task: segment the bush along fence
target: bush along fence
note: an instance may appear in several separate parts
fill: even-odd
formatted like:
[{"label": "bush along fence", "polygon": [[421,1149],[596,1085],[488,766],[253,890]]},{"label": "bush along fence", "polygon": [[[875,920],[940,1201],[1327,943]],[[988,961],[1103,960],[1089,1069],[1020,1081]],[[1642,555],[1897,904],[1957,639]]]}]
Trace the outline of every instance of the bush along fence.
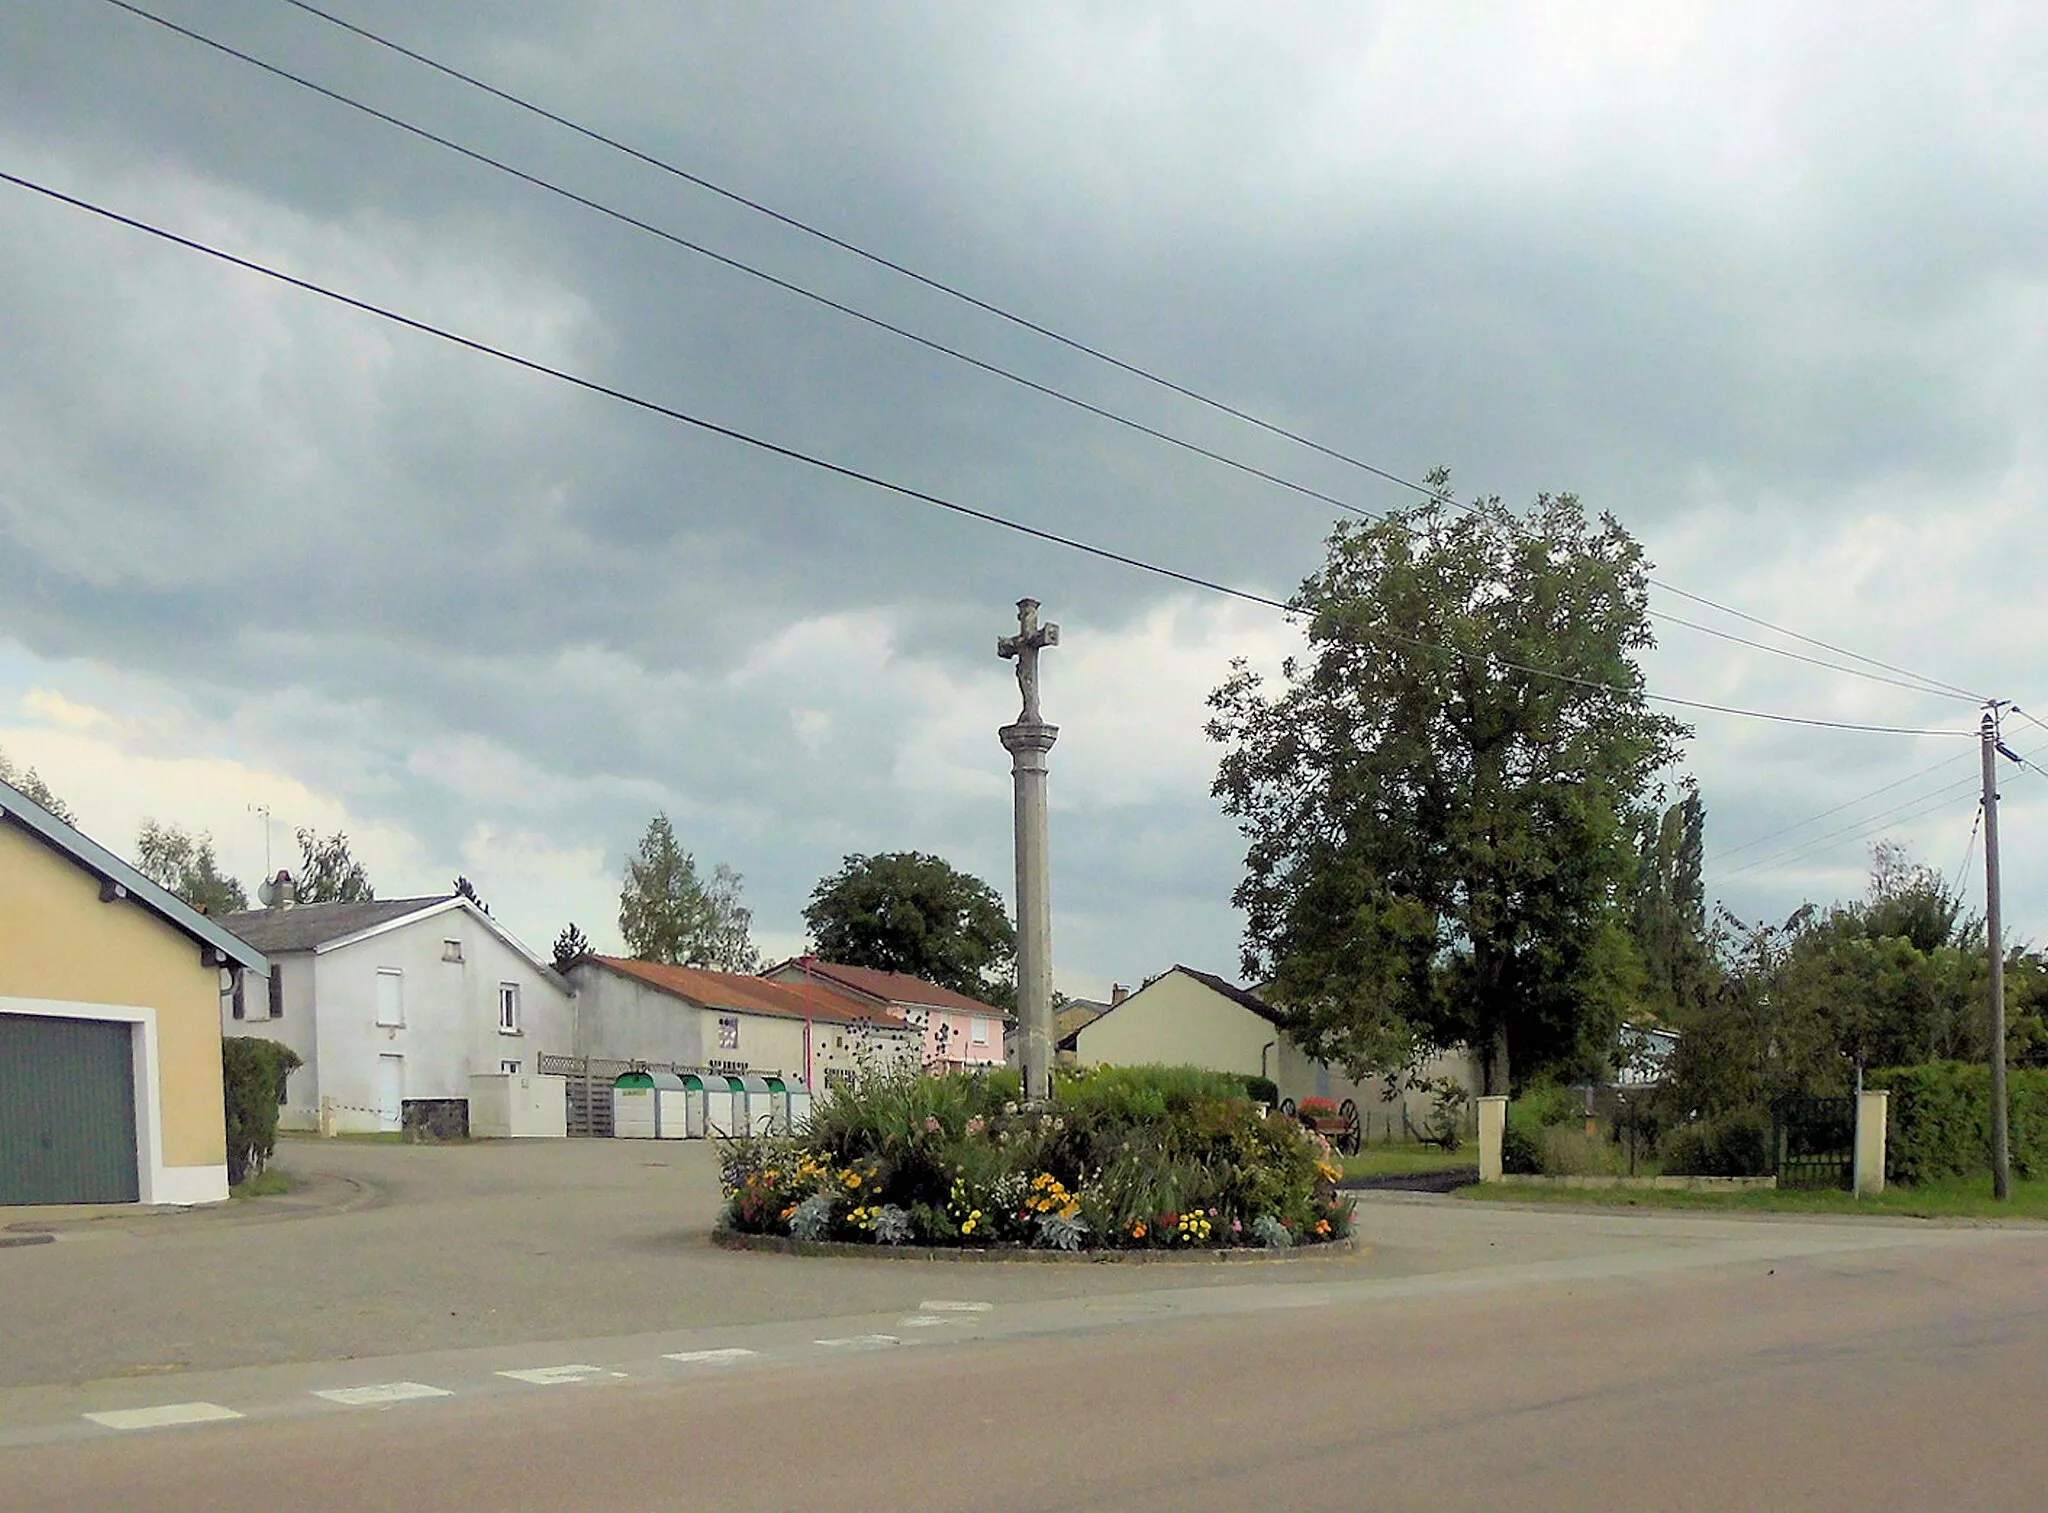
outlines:
[{"label": "bush along fence", "polygon": [[1341,1241],[1352,1233],[1353,1203],[1334,1187],[1341,1174],[1327,1141],[1292,1117],[1258,1107],[1239,1080],[1191,1068],[1104,1068],[1060,1075],[1046,1106],[1022,1106],[1015,1072],[874,1075],[822,1098],[804,1135],[728,1141],[722,1155],[727,1225],[736,1231],[813,1241],[1094,1251],[1135,1249],[1289,1248]]},{"label": "bush along fence", "polygon": [[[1896,1179],[1910,1184],[1984,1173],[1990,1170],[1990,1115],[1989,1068],[1983,1065],[1947,1062],[1873,1072],[1866,1077],[1867,1086],[1888,1088],[1891,1093],[1887,1154],[1887,1170]],[[2014,1069],[2008,1073],[2009,1135],[2012,1171],[2023,1178],[2048,1173],[2048,1069]]]},{"label": "bush along fence", "polygon": [[238,1185],[263,1171],[275,1149],[279,1111],[288,1075],[303,1064],[294,1050],[276,1041],[255,1037],[229,1036],[222,1039],[223,1076],[228,1174],[230,1185]]}]

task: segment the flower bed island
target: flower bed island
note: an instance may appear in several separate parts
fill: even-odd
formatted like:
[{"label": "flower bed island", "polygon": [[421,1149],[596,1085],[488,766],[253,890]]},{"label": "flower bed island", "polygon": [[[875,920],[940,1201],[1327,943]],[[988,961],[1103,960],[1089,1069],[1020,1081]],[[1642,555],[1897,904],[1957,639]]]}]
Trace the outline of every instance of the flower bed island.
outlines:
[{"label": "flower bed island", "polygon": [[1014,1072],[869,1077],[820,1099],[808,1131],[795,1137],[733,1140],[724,1147],[725,1223],[734,1232],[810,1241],[1055,1251],[1281,1249],[1342,1241],[1352,1232],[1352,1204],[1334,1185],[1341,1174],[1326,1140],[1291,1117],[1266,1111],[1247,1096],[1242,1081],[1195,1069],[1146,1067],[1062,1073],[1044,1107],[1021,1106]]}]

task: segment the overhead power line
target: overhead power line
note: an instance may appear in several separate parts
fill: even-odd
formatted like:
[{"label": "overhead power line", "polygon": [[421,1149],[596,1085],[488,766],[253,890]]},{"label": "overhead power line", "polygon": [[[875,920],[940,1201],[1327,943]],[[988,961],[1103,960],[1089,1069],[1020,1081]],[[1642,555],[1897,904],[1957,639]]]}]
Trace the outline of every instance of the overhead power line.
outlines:
[{"label": "overhead power line", "polygon": [[[829,460],[528,357],[250,259],[2,169],[0,180],[104,220],[439,340],[817,470],[1164,579],[1290,614],[1295,610],[1286,602],[978,508]],[[1676,707],[1804,727],[1912,736],[1976,737],[1976,731],[1859,723],[1749,709],[1615,685],[1383,630],[1379,640],[1442,653],[1595,691],[1642,697]]]},{"label": "overhead power line", "polygon": [[[1141,421],[918,332],[667,229],[210,36],[126,0],[106,0],[113,7],[485,167],[858,322],[1041,395],[1294,494],[1371,521],[1385,517],[1378,512]],[[1685,590],[1669,589],[1686,598],[1753,623],[1886,670],[1880,673],[1796,652],[1652,608],[1653,619],[1772,655],[1913,692],[1980,702],[1980,696],[1796,633]],[[301,8],[515,103],[527,103],[311,6]],[[1371,472],[1436,499],[1440,496],[1429,486],[1359,462]],[[539,107],[527,106],[550,120],[583,130]],[[684,171],[659,163],[695,183],[718,188]],[[599,134],[596,139],[642,158],[646,157]],[[1477,513],[1474,507],[1450,498],[1452,506]],[[740,197],[740,202],[758,210],[756,202]],[[1650,577],[1652,585],[1671,588]]]},{"label": "overhead power line", "polygon": [[1775,830],[1716,853],[1709,862],[1710,866],[1718,865],[1735,856],[1865,802],[1932,773],[1974,759],[1976,753],[1964,753],[1936,763]]}]

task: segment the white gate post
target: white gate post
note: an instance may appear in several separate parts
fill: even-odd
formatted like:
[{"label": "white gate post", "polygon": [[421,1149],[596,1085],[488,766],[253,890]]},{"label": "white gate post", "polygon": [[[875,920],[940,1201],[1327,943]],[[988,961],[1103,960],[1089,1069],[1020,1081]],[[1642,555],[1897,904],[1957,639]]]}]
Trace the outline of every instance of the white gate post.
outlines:
[{"label": "white gate post", "polygon": [[1503,1151],[1508,1099],[1501,1095],[1490,1095],[1477,1098],[1479,1135],[1479,1166],[1481,1182],[1499,1182],[1503,1175]]},{"label": "white gate post", "polygon": [[1888,1089],[1860,1090],[1856,1095],[1856,1116],[1852,1176],[1854,1193],[1859,1197],[1880,1195],[1885,1189],[1886,1132],[1888,1109]]}]

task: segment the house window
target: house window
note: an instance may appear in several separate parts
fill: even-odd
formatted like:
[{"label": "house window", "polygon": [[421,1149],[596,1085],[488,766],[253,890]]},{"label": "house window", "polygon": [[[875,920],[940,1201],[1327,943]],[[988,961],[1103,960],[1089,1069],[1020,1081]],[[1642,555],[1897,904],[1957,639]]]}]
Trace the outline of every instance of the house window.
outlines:
[{"label": "house window", "polygon": [[376,1024],[385,1027],[400,1027],[404,1026],[403,975],[399,969],[381,968],[377,971],[377,999]]},{"label": "house window", "polygon": [[232,1018],[239,1021],[245,1019],[245,994],[244,969],[238,967],[233,971],[231,1008]]},{"label": "house window", "polygon": [[458,939],[451,938],[443,940],[443,962],[461,963],[464,959],[462,942]]},{"label": "house window", "polygon": [[740,1020],[735,1016],[720,1016],[718,1023],[718,1045],[721,1050],[739,1050]]},{"label": "house window", "polygon": [[498,992],[498,1027],[501,1034],[516,1034],[520,1032],[519,1011],[519,985],[512,983],[501,983]]},{"label": "house window", "polygon": [[501,1073],[508,1075],[519,1075],[522,1064],[516,1060],[502,1060],[501,1065]]},{"label": "house window", "polygon": [[979,1018],[971,1019],[971,1045],[986,1047],[989,1043],[989,1024],[987,1020]]},{"label": "house window", "polygon": [[278,1019],[284,1016],[284,998],[281,966],[273,962],[272,970],[268,980],[268,1011],[271,1018]]}]

